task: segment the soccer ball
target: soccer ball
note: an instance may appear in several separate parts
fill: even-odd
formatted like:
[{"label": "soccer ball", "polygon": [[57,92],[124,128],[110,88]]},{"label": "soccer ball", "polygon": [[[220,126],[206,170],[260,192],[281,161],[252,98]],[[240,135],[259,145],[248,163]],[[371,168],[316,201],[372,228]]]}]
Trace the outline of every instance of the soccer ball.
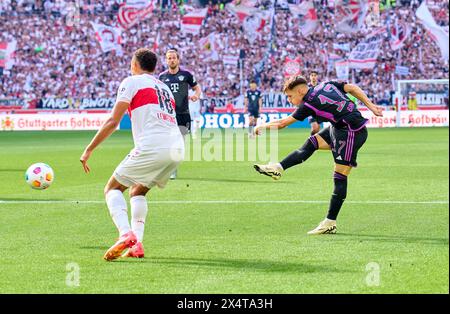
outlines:
[{"label": "soccer ball", "polygon": [[48,188],[52,183],[54,179],[54,173],[51,167],[44,163],[35,163],[28,168],[26,172],[25,177],[26,181],[31,188],[39,190],[43,190]]}]

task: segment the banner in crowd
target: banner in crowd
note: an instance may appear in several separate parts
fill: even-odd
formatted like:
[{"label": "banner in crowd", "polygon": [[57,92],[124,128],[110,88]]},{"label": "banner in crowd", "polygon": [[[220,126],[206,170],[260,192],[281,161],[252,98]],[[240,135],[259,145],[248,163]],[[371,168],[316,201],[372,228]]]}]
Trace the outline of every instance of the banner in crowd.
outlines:
[{"label": "banner in crowd", "polygon": [[65,114],[47,114],[43,113],[41,114],[20,114],[0,115],[0,130],[7,131],[29,131],[36,130],[40,131],[53,130],[98,130],[111,115],[108,113],[93,113],[85,114],[87,113]]},{"label": "banner in crowd", "polygon": [[206,17],[208,9],[206,8],[202,8],[204,9],[196,9],[186,14],[182,17],[181,26],[181,28],[182,32],[186,33],[190,33],[195,35],[199,33],[204,20]]},{"label": "banner in crowd", "polygon": [[343,33],[353,33],[359,31],[363,25],[368,9],[368,0],[335,0],[335,16],[336,26],[335,24],[336,31]]},{"label": "banner in crowd", "polygon": [[403,66],[398,66],[398,64],[395,68],[395,74],[402,75],[408,75],[409,73],[409,67]]},{"label": "banner in crowd", "polygon": [[14,54],[16,49],[17,43],[16,39],[12,41],[8,42],[0,42],[0,68],[4,68],[8,70],[11,69],[14,64]]},{"label": "banner in crowd", "polygon": [[349,53],[350,49],[350,44],[348,43],[333,43],[333,49],[336,50],[348,51]]},{"label": "banner in crowd", "polygon": [[290,12],[300,20],[299,25],[300,31],[305,37],[317,31],[318,25],[319,26],[317,13],[314,7],[314,2],[311,0],[306,0],[299,4],[288,4]]},{"label": "banner in crowd", "polygon": [[239,60],[239,55],[235,55],[228,54],[223,56],[222,58],[224,65],[229,65],[236,66],[237,68]]},{"label": "banner in crowd", "polygon": [[296,59],[292,59],[288,57],[286,57],[284,67],[284,76],[287,77],[296,75],[300,74],[301,68],[300,59],[298,56]]},{"label": "banner in crowd", "polygon": [[425,28],[429,33],[434,41],[436,42],[440,49],[442,57],[445,61],[449,59],[449,34],[445,31],[443,27],[437,25],[426,4],[424,0],[417,10],[416,15],[419,19]]},{"label": "banner in crowd", "polygon": [[127,29],[135,25],[139,22],[150,16],[152,14],[154,7],[154,0],[150,1],[135,1],[135,3],[131,3],[127,1],[127,4],[122,4],[119,8],[118,14],[117,16],[119,25],[124,29]]},{"label": "banner in crowd", "polygon": [[126,0],[124,1],[123,1],[126,5],[138,8],[143,8],[148,6],[154,0]]},{"label": "banner in crowd", "polygon": [[370,34],[366,36],[366,39],[358,44],[351,52],[349,58],[349,64],[350,68],[367,69],[373,69],[376,63],[379,52],[381,41],[382,43],[382,37],[387,27],[383,27],[376,30]]},{"label": "banner in crowd", "polygon": [[405,40],[409,37],[410,31],[410,29],[406,22],[400,22],[396,21],[395,25],[391,25],[388,27],[388,31],[390,36],[390,43],[392,50],[397,50],[403,47]]},{"label": "banner in crowd", "polygon": [[[225,108],[227,104],[231,103],[236,108],[243,108],[244,104],[243,96],[234,98],[226,97],[216,97],[204,98],[200,100],[202,108],[214,107],[215,108]],[[282,93],[263,93],[262,96],[263,102],[262,106],[265,108],[287,108],[292,107],[287,100],[287,96]]]},{"label": "banner in crowd", "polygon": [[93,27],[95,32],[96,38],[100,44],[101,48],[103,52],[108,52],[114,50],[120,53],[122,52],[121,39],[121,35],[120,37],[121,32],[120,28],[113,27],[102,24],[95,23],[91,22],[92,27]]},{"label": "banner in crowd", "polygon": [[113,108],[115,102],[115,98],[99,98],[95,99],[85,98],[78,99],[66,98],[44,98],[38,103],[37,107],[40,109],[109,109]]},{"label": "banner in crowd", "polygon": [[345,61],[339,61],[335,62],[335,67],[337,78],[340,80],[348,81],[349,79],[349,65],[348,61],[344,60]]}]

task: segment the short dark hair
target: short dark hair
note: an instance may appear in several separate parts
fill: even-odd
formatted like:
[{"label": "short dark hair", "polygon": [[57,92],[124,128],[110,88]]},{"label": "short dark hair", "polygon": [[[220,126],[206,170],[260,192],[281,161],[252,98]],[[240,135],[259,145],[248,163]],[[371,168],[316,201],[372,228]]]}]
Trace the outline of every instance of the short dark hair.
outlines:
[{"label": "short dark hair", "polygon": [[284,84],[283,88],[283,92],[286,92],[287,90],[291,90],[297,86],[303,84],[307,85],[307,81],[306,78],[300,75],[296,75],[298,76],[292,76],[287,79]]},{"label": "short dark hair", "polygon": [[310,75],[314,73],[318,75],[320,73],[316,70],[312,70],[310,73]]},{"label": "short dark hair", "polygon": [[166,56],[168,52],[173,53],[175,53],[176,54],[178,59],[180,59],[180,57],[179,53],[177,49],[172,47],[172,48],[167,49],[165,53]]},{"label": "short dark hair", "polygon": [[252,80],[251,79],[250,84],[257,84],[256,80]]},{"label": "short dark hair", "polygon": [[135,58],[142,70],[150,72],[152,72],[155,70],[158,58],[154,52],[147,48],[141,48],[137,50],[136,50],[134,54]]}]

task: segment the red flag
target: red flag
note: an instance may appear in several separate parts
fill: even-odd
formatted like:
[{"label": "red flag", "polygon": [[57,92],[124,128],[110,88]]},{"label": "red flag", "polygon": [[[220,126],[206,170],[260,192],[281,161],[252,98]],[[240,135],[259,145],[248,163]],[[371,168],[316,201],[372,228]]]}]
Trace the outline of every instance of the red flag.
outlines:
[{"label": "red flag", "polygon": [[181,28],[182,31],[186,33],[197,34],[199,33],[204,19],[206,18],[208,8],[203,8],[205,9],[199,9],[192,11],[188,13],[182,17]]}]

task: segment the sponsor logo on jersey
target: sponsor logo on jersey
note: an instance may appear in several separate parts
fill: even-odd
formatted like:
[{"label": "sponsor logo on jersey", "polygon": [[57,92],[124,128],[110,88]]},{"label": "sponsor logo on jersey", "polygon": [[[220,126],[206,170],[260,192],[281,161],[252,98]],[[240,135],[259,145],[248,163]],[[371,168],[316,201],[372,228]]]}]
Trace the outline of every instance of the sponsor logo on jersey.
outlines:
[{"label": "sponsor logo on jersey", "polygon": [[173,93],[177,93],[179,90],[179,84],[177,83],[171,83],[170,85],[170,89],[171,89]]}]

